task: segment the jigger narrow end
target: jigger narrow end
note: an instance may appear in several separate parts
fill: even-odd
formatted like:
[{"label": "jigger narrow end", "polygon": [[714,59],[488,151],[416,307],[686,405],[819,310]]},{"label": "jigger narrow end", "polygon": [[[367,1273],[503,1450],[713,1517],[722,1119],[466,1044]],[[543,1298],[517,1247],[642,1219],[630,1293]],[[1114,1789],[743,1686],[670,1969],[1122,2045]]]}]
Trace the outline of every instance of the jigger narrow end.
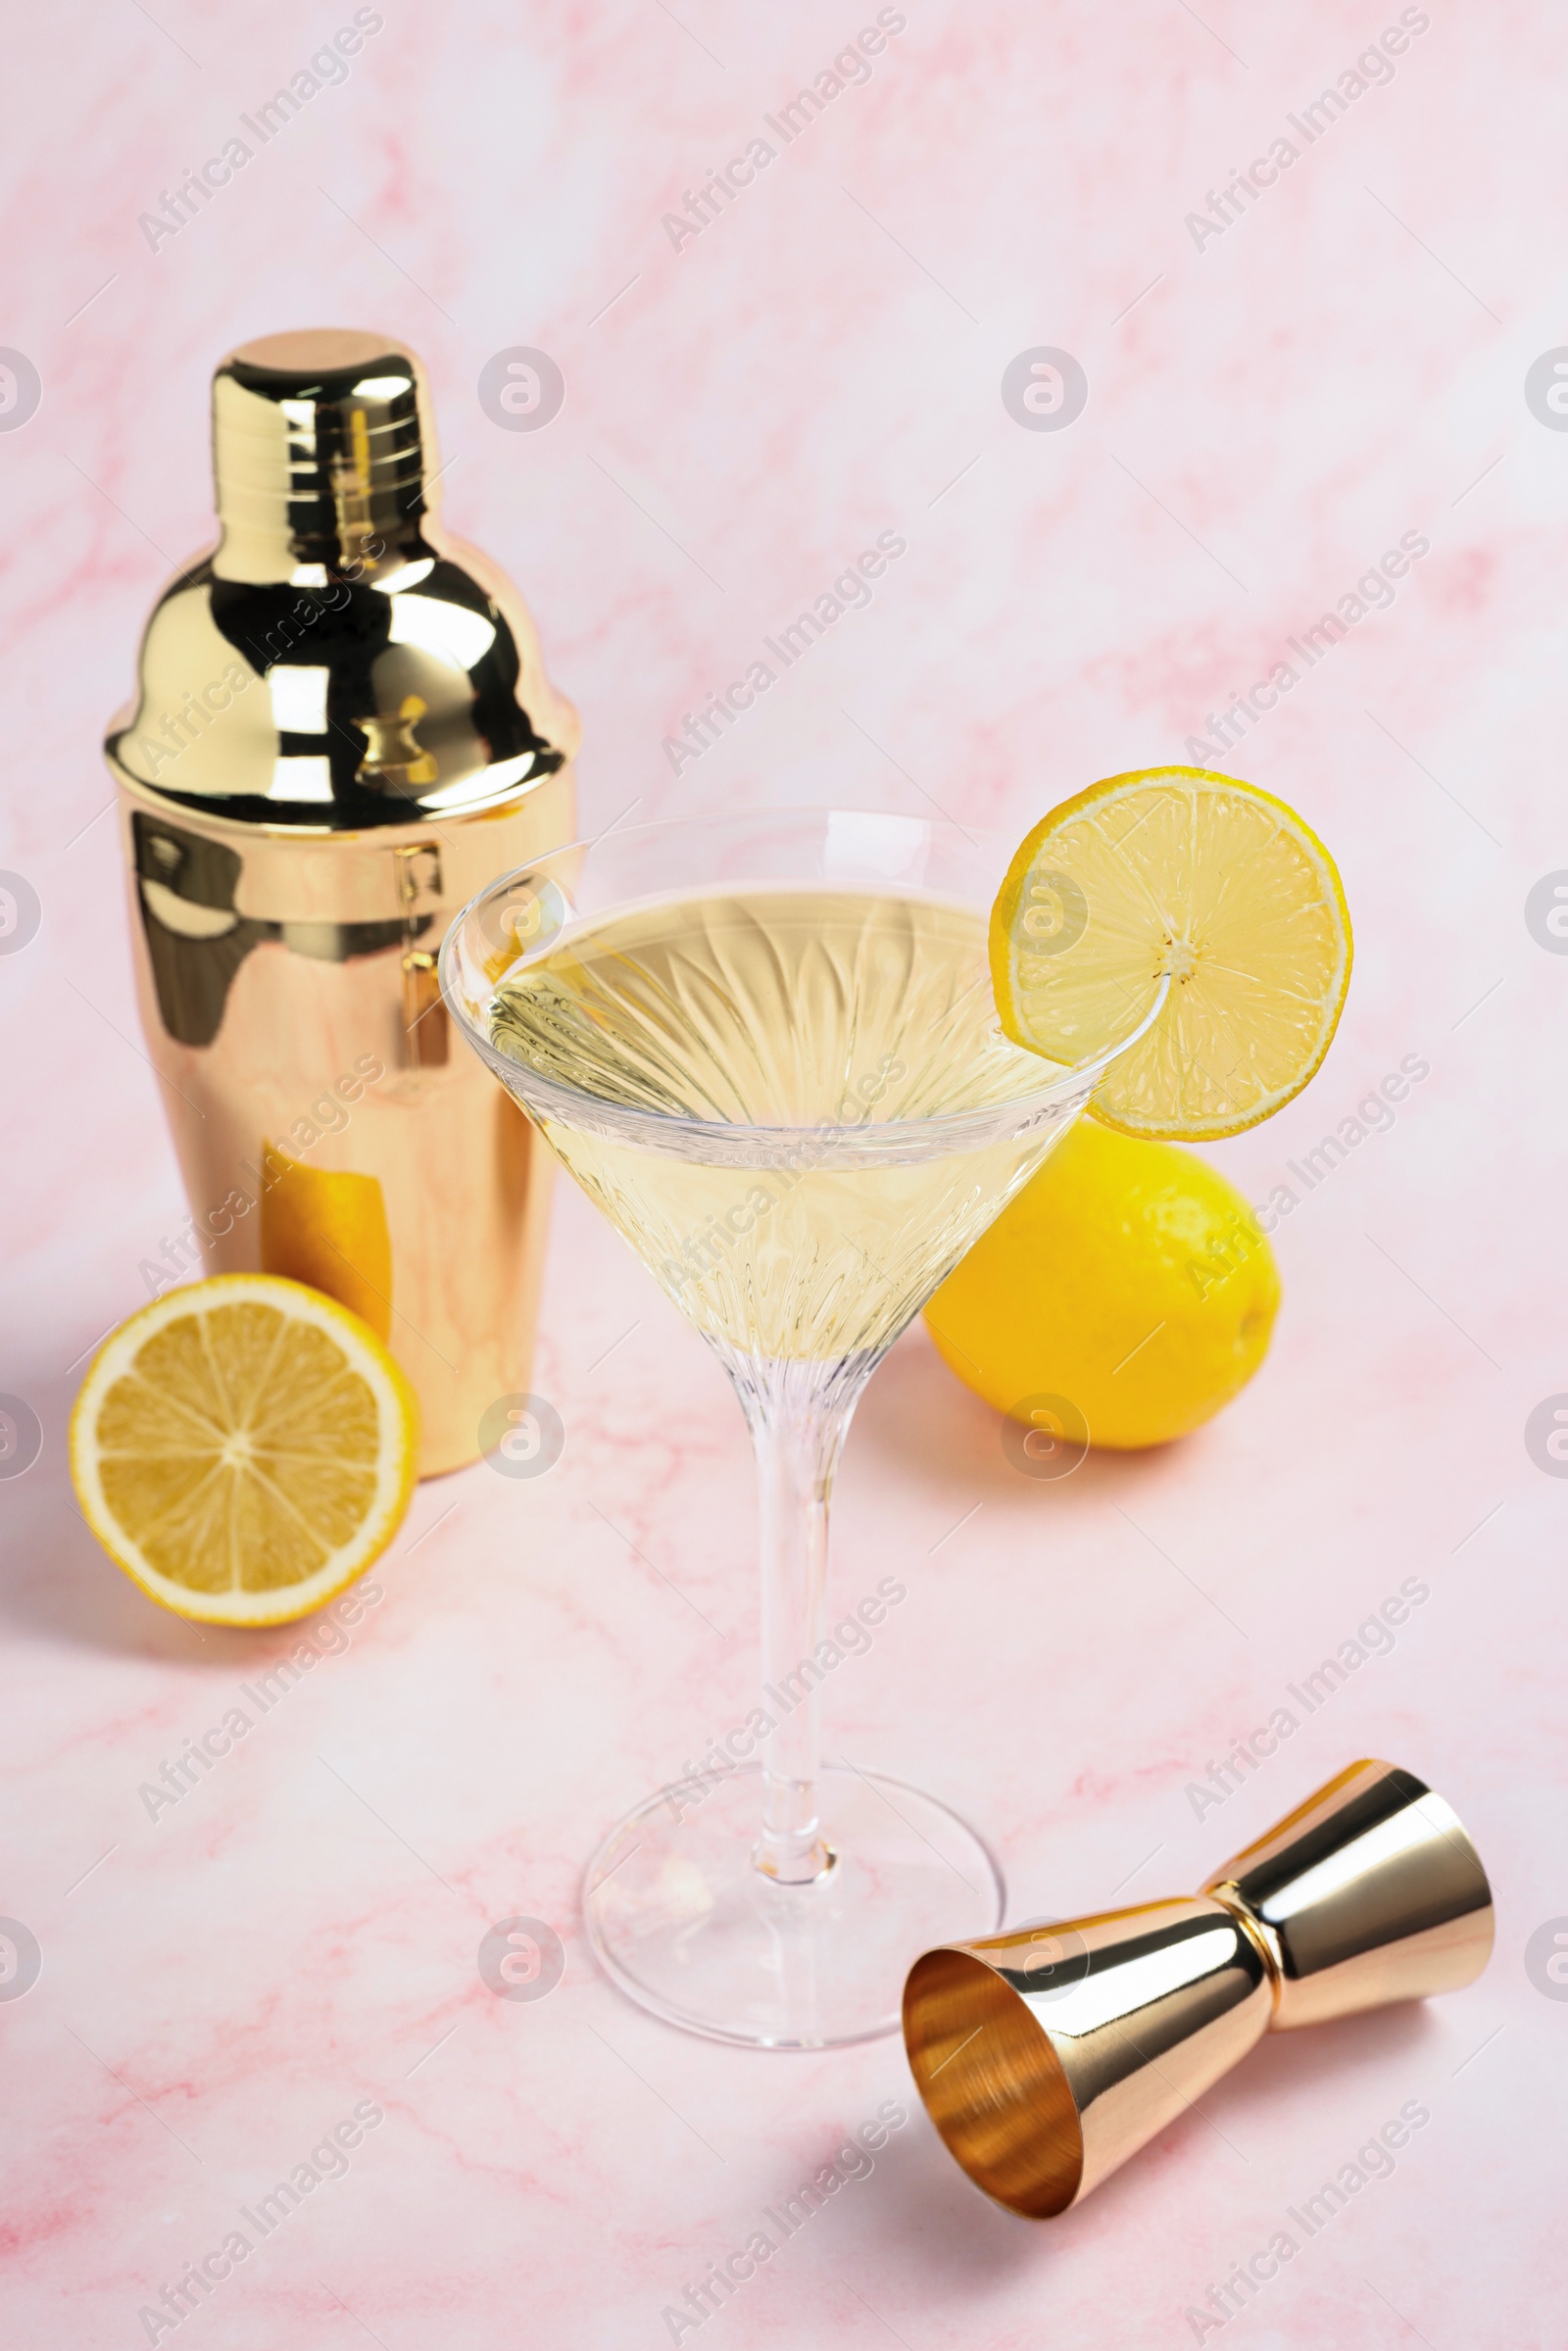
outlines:
[{"label": "jigger narrow end", "polygon": [[1493,1951],[1494,1912],[1490,1886],[1477,1851],[1450,1806],[1413,1774],[1374,1758],[1351,1764],[1212,1875],[1203,1890],[1238,1911],[1263,1935],[1278,1987],[1271,2030],[1284,2031],[1463,1987],[1480,1974]]}]

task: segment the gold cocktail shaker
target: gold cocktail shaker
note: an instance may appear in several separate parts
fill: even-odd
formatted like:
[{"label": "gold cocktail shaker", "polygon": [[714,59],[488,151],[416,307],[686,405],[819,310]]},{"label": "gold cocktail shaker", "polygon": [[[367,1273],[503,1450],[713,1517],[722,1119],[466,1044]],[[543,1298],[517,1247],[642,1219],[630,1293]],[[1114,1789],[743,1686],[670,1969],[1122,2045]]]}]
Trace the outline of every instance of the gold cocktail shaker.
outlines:
[{"label": "gold cocktail shaker", "polygon": [[450,1041],[435,964],[448,920],[488,880],[572,838],[577,713],[548,683],[530,615],[503,575],[435,520],[435,443],[421,367],[397,339],[326,329],[278,335],[242,346],[217,369],[213,408],[219,544],[172,579],[147,622],[136,696],[105,743],[124,823],[139,1003],[192,1209],[186,1240],[143,1266],[153,1291],[189,1265],[285,1273],[338,1297],[386,1338],[421,1400],[423,1475],[475,1458],[485,1408],[526,1389],[550,1183],[549,1152],[477,1058]]}]

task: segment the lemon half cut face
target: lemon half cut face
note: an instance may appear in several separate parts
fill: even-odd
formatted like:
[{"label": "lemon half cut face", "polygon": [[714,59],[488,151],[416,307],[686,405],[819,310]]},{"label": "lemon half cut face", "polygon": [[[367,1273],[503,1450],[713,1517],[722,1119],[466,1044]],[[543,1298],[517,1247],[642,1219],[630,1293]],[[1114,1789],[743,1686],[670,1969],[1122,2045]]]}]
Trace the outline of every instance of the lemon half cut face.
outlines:
[{"label": "lemon half cut face", "polygon": [[380,1555],[402,1522],[415,1482],[418,1413],[409,1384],[376,1335],[341,1304],[296,1282],[264,1273],[215,1277],[168,1292],[114,1332],[93,1359],[73,1413],[70,1444],[73,1478],[86,1523],[114,1559],[155,1600],[188,1618],[241,1627],[290,1622],[323,1605]]}]

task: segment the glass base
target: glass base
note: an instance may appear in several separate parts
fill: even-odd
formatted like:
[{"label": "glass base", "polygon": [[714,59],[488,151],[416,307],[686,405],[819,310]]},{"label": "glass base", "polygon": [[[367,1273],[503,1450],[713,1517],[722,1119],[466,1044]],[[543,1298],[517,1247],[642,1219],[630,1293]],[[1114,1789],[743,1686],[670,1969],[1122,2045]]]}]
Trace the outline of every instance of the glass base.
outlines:
[{"label": "glass base", "polygon": [[751,1763],[716,1781],[686,1784],[649,1798],[612,1829],[589,1864],[584,1883],[584,1910],[591,1943],[604,1970],[629,1999],[667,2022],[715,2039],[754,2047],[810,2049],[853,2043],[898,2031],[904,1981],[916,1956],[934,1944],[990,1935],[1001,1927],[1005,1892],[1000,1867],[978,1836],[940,1801],[891,1777],[824,1766],[817,1784],[823,1829],[834,1860],[816,1880],[802,1886],[782,1886],[755,1866],[762,1804],[761,1769]]}]

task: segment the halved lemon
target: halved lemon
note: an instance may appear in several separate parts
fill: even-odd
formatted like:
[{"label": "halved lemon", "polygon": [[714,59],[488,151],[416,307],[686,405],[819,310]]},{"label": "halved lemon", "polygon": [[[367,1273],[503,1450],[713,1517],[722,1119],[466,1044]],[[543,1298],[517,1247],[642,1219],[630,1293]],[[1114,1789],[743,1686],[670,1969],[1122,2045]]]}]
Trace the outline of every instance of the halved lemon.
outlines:
[{"label": "halved lemon", "polygon": [[1062,804],[1027,836],[1012,862],[993,909],[990,932],[991,974],[1004,1030],[1014,1042],[1061,1063],[1083,1062],[1139,1028],[1168,978],[1166,1003],[1145,1036],[1112,1063],[1094,1098],[1093,1112],[1124,1134],[1167,1140],[1202,1140],[1234,1135],[1271,1115],[1302,1090],[1325,1057],[1347,997],[1352,956],[1350,922],[1337,869],[1322,842],[1289,806],[1244,782],[1194,768],[1171,767],[1112,776]]},{"label": "halved lemon", "polygon": [[418,1417],[413,1392],[387,1349],[357,1316],[323,1295],[276,1275],[217,1276],[168,1293],[118,1328],[96,1353],[75,1403],[69,1432],[72,1474],[83,1515],[110,1555],[151,1597],[184,1617],[240,1627],[290,1622],[323,1605],[381,1554],[404,1517],[415,1482]]}]

